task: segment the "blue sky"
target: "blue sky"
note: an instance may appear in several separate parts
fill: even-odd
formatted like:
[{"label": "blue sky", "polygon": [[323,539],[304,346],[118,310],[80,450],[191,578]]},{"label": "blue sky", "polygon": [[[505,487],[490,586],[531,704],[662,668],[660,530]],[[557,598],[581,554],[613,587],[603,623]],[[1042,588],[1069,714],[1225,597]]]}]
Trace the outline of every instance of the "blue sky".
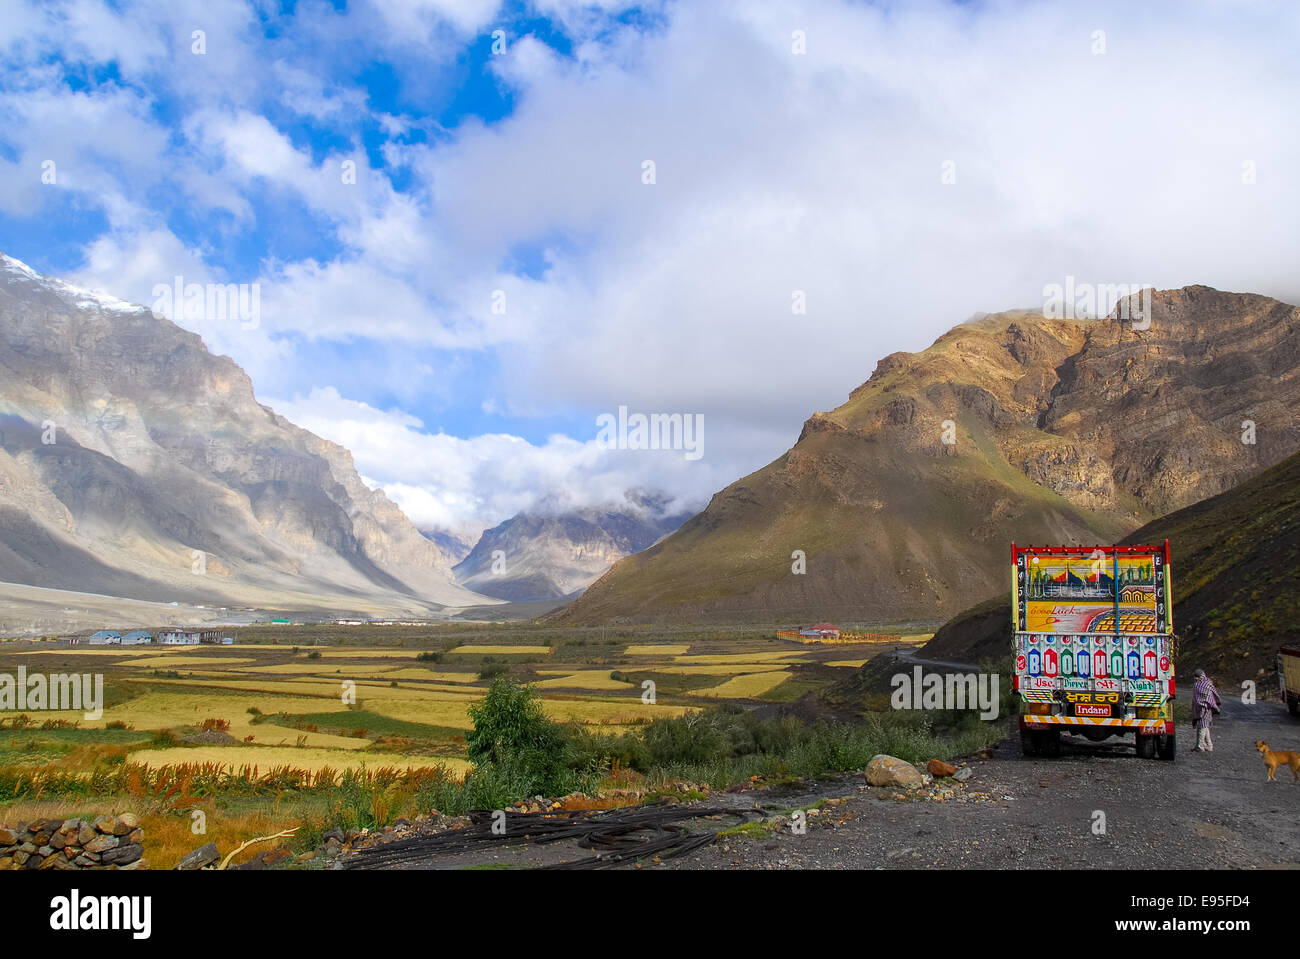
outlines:
[{"label": "blue sky", "polygon": [[[1230,11],[1215,3],[849,2],[374,0],[273,3],[268,0],[6,0],[0,40],[0,249],[38,269],[151,306],[159,283],[257,283],[262,297],[256,329],[216,317],[176,318],[248,370],[260,398],[302,425],[351,448],[366,480],[383,487],[419,524],[469,535],[539,501],[581,505],[615,502],[631,487],[660,487],[690,505],[784,452],[812,411],[838,406],[888,352],[919,349],[974,312],[1038,305],[1049,283],[1202,283],[1295,299],[1298,246],[1296,4],[1264,2]],[[599,449],[595,418],[618,409],[704,415],[706,455]],[[807,313],[792,313],[793,292],[806,294]]]}]

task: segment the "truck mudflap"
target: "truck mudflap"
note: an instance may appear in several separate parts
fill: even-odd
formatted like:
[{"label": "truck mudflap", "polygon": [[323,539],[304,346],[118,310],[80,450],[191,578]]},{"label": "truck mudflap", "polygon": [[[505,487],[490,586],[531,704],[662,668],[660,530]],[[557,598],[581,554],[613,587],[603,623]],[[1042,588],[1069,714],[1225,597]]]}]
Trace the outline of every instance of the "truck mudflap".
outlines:
[{"label": "truck mudflap", "polygon": [[1044,715],[1033,715],[1019,717],[1020,729],[1025,730],[1046,729],[1057,726],[1094,726],[1117,727],[1133,729],[1144,735],[1162,734],[1173,735],[1175,730],[1173,721],[1160,718],[1154,719],[1100,718],[1070,716]]}]

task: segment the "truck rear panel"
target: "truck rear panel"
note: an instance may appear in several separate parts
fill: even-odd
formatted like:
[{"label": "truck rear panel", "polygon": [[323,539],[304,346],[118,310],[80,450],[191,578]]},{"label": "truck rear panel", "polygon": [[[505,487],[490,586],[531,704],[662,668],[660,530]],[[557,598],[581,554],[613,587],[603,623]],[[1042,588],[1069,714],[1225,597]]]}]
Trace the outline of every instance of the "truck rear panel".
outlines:
[{"label": "truck rear panel", "polygon": [[1022,701],[1020,725],[1023,732],[1080,732],[1096,740],[1115,733],[1170,737],[1170,753],[1174,731],[1172,701],[1175,691],[1170,568],[1167,541],[1163,547],[1012,547],[1013,577],[1014,686]]}]

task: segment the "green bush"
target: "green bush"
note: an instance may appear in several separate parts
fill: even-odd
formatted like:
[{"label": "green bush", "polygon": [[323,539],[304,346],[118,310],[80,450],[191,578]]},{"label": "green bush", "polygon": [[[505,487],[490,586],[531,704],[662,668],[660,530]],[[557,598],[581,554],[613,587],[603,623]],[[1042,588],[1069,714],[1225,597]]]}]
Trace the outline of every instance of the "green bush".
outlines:
[{"label": "green bush", "polygon": [[[571,765],[574,757],[570,736],[563,727],[546,717],[534,688],[518,685],[505,677],[498,677],[493,682],[483,700],[468,709],[474,727],[466,738],[469,759],[476,765],[476,774],[466,785],[468,790],[481,789],[484,797],[515,790],[517,799],[529,795],[555,796],[572,791],[578,778]],[[494,808],[490,802],[476,808]]]}]

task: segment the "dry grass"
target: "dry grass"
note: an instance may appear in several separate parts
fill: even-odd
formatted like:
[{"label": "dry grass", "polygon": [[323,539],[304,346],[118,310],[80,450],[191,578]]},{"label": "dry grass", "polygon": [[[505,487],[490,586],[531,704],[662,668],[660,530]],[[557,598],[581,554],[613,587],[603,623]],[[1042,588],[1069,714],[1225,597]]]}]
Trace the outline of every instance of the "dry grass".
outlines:
[{"label": "dry grass", "polygon": [[626,648],[624,655],[634,656],[647,655],[680,656],[687,653],[689,649],[689,644],[665,644],[661,645],[631,645]]},{"label": "dry grass", "polygon": [[803,651],[794,650],[789,651],[755,652],[748,653],[726,654],[682,655],[674,657],[674,662],[681,664],[707,664],[711,665],[732,664],[745,665],[759,663],[786,662],[798,662],[807,661]]},{"label": "dry grass", "polygon": [[186,654],[182,655],[150,655],[141,657],[135,656],[122,660],[114,665],[130,668],[138,667],[153,668],[197,665],[210,668],[229,666],[242,666],[256,661],[250,657],[225,657],[213,655],[201,655]]},{"label": "dry grass", "polygon": [[645,666],[640,671],[633,667],[633,671],[640,672],[645,671],[673,675],[735,675],[743,673],[751,673],[775,671],[782,671],[788,668],[784,663],[750,663],[742,664]]},{"label": "dry grass", "polygon": [[824,662],[822,665],[834,667],[860,667],[868,661],[867,659],[847,659],[843,660],[836,660]]},{"label": "dry grass", "polygon": [[155,767],[213,763],[232,771],[248,765],[264,771],[283,766],[315,772],[328,768],[339,770],[364,766],[409,769],[444,766],[459,777],[472,765],[464,759],[422,756],[407,757],[388,753],[378,754],[314,748],[239,746],[186,746],[154,750],[139,750],[128,755],[128,761]]},{"label": "dry grass", "polygon": [[614,701],[593,699],[547,699],[542,702],[544,712],[552,718],[562,721],[575,721],[586,724],[604,726],[619,726],[643,724],[657,718],[671,718],[698,711],[696,707],[661,704],[648,705],[641,702],[639,689],[625,700]]},{"label": "dry grass", "polygon": [[754,698],[775,688],[786,680],[788,673],[784,670],[773,672],[754,673],[737,676],[724,682],[718,686],[690,691],[689,695],[711,698]]},{"label": "dry grass", "polygon": [[595,669],[593,670],[583,670],[571,673],[560,670],[538,670],[540,675],[553,675],[556,677],[536,683],[540,689],[559,688],[584,689],[614,691],[627,691],[631,688],[629,683],[610,679],[610,669]]},{"label": "dry grass", "polygon": [[551,653],[552,649],[548,646],[532,645],[488,645],[463,645],[450,650],[447,654],[490,655],[516,654],[545,655]]}]

